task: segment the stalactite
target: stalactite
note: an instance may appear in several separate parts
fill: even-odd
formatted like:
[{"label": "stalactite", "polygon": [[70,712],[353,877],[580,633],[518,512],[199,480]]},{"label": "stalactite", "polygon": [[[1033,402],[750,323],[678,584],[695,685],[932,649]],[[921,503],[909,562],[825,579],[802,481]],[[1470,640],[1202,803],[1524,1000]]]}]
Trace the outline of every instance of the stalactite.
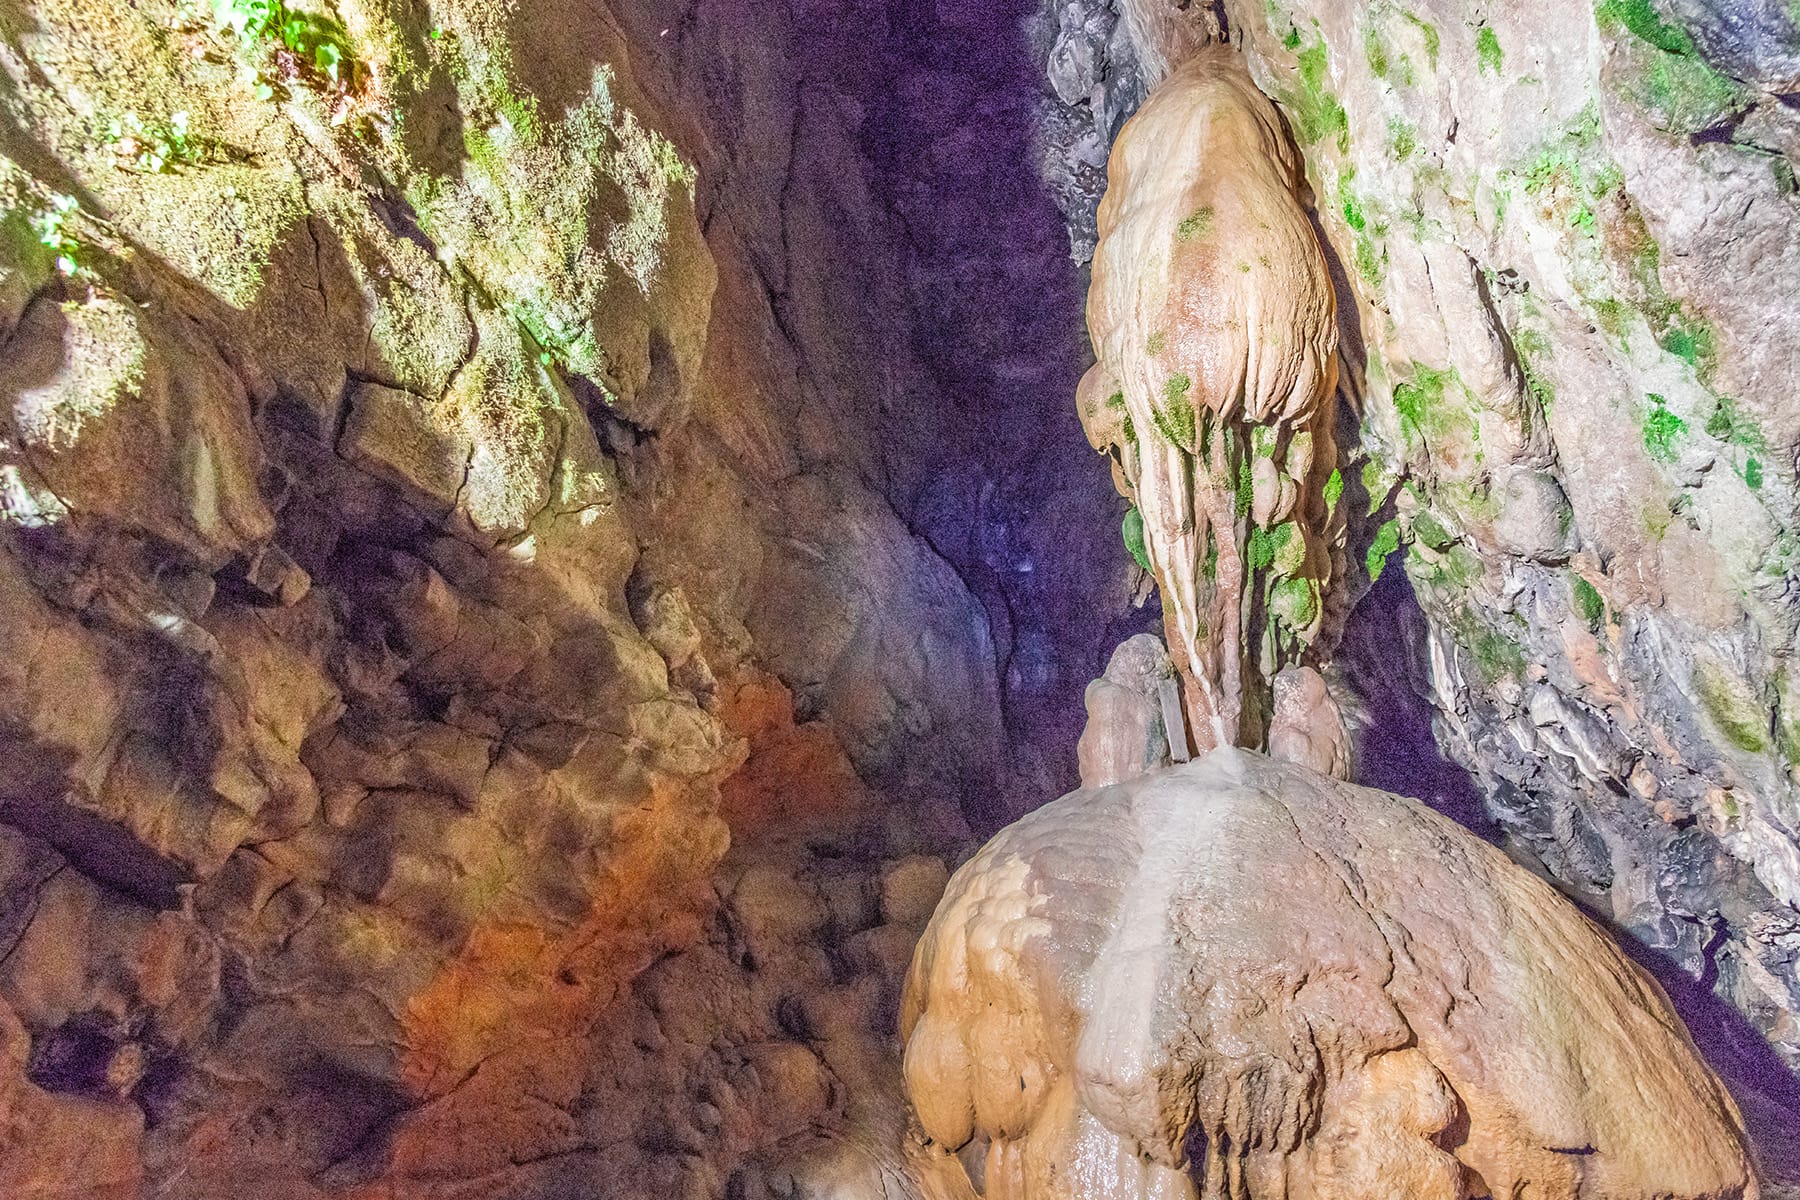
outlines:
[{"label": "stalactite", "polygon": [[1257,90],[1232,48],[1212,45],[1194,53],[1161,84],[1114,145],[1089,298],[1089,326],[1100,361],[1081,388],[1084,422],[1097,446],[1114,452],[1119,482],[1142,514],[1145,551],[1163,594],[1168,640],[1182,673],[1196,748],[1234,744],[1260,748],[1267,740],[1273,678],[1285,667],[1305,661],[1324,627],[1324,596],[1335,574],[1342,528],[1335,511],[1342,490],[1333,429],[1337,372],[1335,303],[1327,266],[1303,205],[1300,160],[1272,103]]}]

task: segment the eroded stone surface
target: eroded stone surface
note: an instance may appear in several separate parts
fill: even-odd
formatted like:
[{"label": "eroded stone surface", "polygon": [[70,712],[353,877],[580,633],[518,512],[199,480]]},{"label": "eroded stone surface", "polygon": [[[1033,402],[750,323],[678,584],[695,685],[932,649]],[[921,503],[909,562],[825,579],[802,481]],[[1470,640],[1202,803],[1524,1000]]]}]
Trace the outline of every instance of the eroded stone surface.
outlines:
[{"label": "eroded stone surface", "polygon": [[1143,545],[1164,597],[1168,641],[1182,673],[1194,746],[1266,745],[1274,675],[1321,637],[1333,568],[1335,512],[1342,490],[1335,443],[1337,356],[1335,301],[1326,264],[1299,198],[1300,162],[1274,107],[1250,80],[1241,60],[1228,46],[1194,52],[1160,83],[1113,147],[1087,311],[1098,362],[1081,390],[1085,426],[1097,448],[1112,453],[1141,515]]},{"label": "eroded stone surface", "polygon": [[[718,1194],[747,1163],[808,1162],[847,1178],[898,1153],[891,1012],[907,953],[967,823],[998,824],[1026,781],[1072,775],[1078,690],[1120,631],[1088,615],[1123,607],[1130,578],[1114,526],[1068,519],[1106,497],[1105,479],[1070,484],[1087,452],[1060,396],[1078,375],[1074,280],[1054,211],[1026,172],[1032,68],[995,14],[970,10],[872,40],[864,13],[701,5],[307,5],[302,36],[335,38],[338,71],[252,28],[241,37],[192,5],[29,2],[0,26],[0,746],[0,1000],[5,1006],[0,1176],[43,1200],[145,1190],[170,1198],[537,1195],[611,1172],[602,1193]],[[621,1049],[664,977],[696,982],[677,1050]],[[776,875],[832,903],[830,920],[791,923]],[[750,851],[776,828],[802,829],[814,850]],[[714,887],[735,831],[749,885]],[[1034,395],[1057,425],[993,418]],[[985,220],[940,221],[949,201]]]},{"label": "eroded stone surface", "polygon": [[1561,896],[1452,823],[1409,800],[1334,781],[1305,768],[1230,749],[1119,786],[1071,793],[1007,829],[957,872],[914,958],[903,1014],[907,1090],[942,1171],[954,1176],[973,1164],[988,1197],[1379,1196],[1756,1197],[1738,1110],[1696,1053],[1659,989]]},{"label": "eroded stone surface", "polygon": [[[1474,7],[1452,0],[1398,7],[1303,2],[1190,6],[1187,18],[1203,33],[1221,14],[1260,87],[1276,99],[1304,154],[1313,210],[1338,271],[1344,397],[1369,462],[1347,472],[1350,590],[1403,561],[1429,633],[1424,672],[1396,710],[1431,702],[1438,740],[1473,783],[1445,787],[1434,752],[1404,781],[1371,745],[1364,775],[1433,795],[1478,797],[1518,858],[1538,865],[1674,969],[1717,989],[1774,1048],[1750,1074],[1775,1081],[1775,1094],[1749,1103],[1774,1115],[1791,1109],[1799,1040],[1792,721],[1794,458],[1792,297],[1796,291],[1795,112],[1786,94],[1799,45],[1782,5],[1679,2],[1568,7],[1528,0]],[[1338,671],[1377,684],[1413,655],[1358,637]],[[1105,24],[1124,6],[1085,0],[1062,23]],[[1728,1013],[1716,1020],[1722,1042],[1743,1041]],[[1380,631],[1411,626],[1380,613],[1366,617]],[[1099,200],[1099,181],[1082,175],[1085,201]],[[1777,1115],[1778,1143],[1800,1136]]]}]

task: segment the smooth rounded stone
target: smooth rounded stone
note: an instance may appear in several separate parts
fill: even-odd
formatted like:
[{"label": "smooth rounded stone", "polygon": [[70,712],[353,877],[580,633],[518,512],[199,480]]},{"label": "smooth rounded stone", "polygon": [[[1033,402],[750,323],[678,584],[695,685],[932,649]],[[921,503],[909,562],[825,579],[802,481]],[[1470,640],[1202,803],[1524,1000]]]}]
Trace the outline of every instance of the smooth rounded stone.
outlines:
[{"label": "smooth rounded stone", "polygon": [[1491,494],[1496,507],[1494,534],[1502,549],[1522,557],[1540,560],[1556,560],[1567,557],[1576,544],[1573,528],[1573,511],[1561,486],[1551,473],[1520,466],[1507,466],[1496,472]]},{"label": "smooth rounded stone", "polygon": [[935,908],[949,877],[949,872],[942,859],[933,856],[915,855],[903,859],[884,870],[880,880],[880,906],[882,919],[885,923],[910,927],[922,927]]},{"label": "smooth rounded stone", "polygon": [[728,904],[736,926],[750,950],[760,958],[775,955],[784,947],[805,942],[826,920],[828,911],[824,902],[815,890],[775,867],[758,865],[744,871],[730,892]]},{"label": "smooth rounded stone", "polygon": [[1302,765],[1336,778],[1349,778],[1351,766],[1351,742],[1342,714],[1318,671],[1310,667],[1288,667],[1274,681],[1274,708],[1270,737],[1270,755],[1275,758]]},{"label": "smooth rounded stone", "polygon": [[969,1186],[955,1152],[980,1143],[988,1199],[1158,1197],[1247,1197],[1464,1199],[1472,1194],[1586,1200],[1758,1197],[1738,1109],[1699,1057],[1657,986],[1560,895],[1471,834],[1415,802],[1241,750],[1225,749],[1125,784],[1068,794],[1004,830],[957,872],[919,948],[903,1001],[904,1080],[938,1174],[953,1186]]},{"label": "smooth rounded stone", "polygon": [[1173,667],[1161,639],[1151,634],[1136,634],[1115,648],[1102,677],[1089,684],[1084,699],[1088,719],[1076,749],[1083,786],[1097,786],[1128,780],[1169,761],[1169,743],[1158,699],[1159,685],[1173,676]]}]

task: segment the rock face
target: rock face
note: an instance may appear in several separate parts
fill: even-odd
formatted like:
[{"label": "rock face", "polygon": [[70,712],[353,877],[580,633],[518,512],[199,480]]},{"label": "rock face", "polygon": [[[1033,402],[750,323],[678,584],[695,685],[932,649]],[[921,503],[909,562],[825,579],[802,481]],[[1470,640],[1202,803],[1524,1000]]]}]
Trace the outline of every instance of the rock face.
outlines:
[{"label": "rock face", "polygon": [[1081,389],[1084,426],[1096,447],[1117,457],[1126,493],[1136,502],[1146,555],[1163,594],[1168,640],[1182,673],[1195,746],[1267,744],[1273,677],[1320,638],[1332,578],[1336,506],[1343,490],[1334,437],[1337,355],[1334,299],[1325,261],[1298,197],[1299,159],[1272,104],[1258,91],[1231,48],[1218,45],[1193,54],[1166,79],[1120,133],[1111,158],[1087,312],[1099,362]]},{"label": "rock face", "polygon": [[[1792,731],[1796,512],[1793,295],[1800,293],[1800,199],[1792,183],[1800,141],[1791,92],[1800,38],[1784,5],[1609,0],[1577,9],[1531,0],[1481,5],[1445,0],[1399,7],[1296,2],[1189,11],[1189,34],[1225,30],[1301,144],[1314,214],[1340,274],[1342,444],[1349,450],[1349,591],[1403,563],[1428,631],[1420,696],[1434,707],[1437,742],[1466,773],[1516,858],[1536,865],[1667,964],[1725,996],[1793,1071],[1800,1068],[1800,805]],[[1048,110],[1047,138],[1147,88],[1149,53],[1135,44],[1111,55],[1106,87]],[[1394,645],[1355,635],[1333,670],[1341,703],[1394,673]],[[1063,26],[1145,28],[1104,3],[1058,6]],[[1366,776],[1444,794],[1436,779],[1396,780],[1386,743],[1363,747]],[[1083,175],[1063,197],[1078,243],[1100,182]],[[1362,617],[1384,631],[1401,627],[1388,612]]]},{"label": "rock face", "polygon": [[1170,761],[1170,738],[1161,706],[1166,686],[1173,685],[1174,670],[1165,646],[1153,635],[1141,634],[1127,640],[1114,652],[1103,675],[1088,685],[1084,696],[1088,718],[1078,749],[1082,786],[1097,787],[1129,780]]},{"label": "rock face", "polygon": [[906,1088],[945,1175],[964,1173],[989,1197],[1470,1197],[1756,1197],[1738,1111],[1695,1052],[1658,988],[1561,896],[1455,825],[1413,802],[1229,748],[1123,785],[1071,793],[1008,828],[958,871],[915,954],[903,1011]]},{"label": "rock face", "polygon": [[[1072,771],[1080,686],[1133,619],[1117,510],[1061,397],[1080,373],[1076,284],[1055,212],[1028,173],[1030,65],[1000,16],[962,12],[871,32],[871,13],[725,4],[219,4],[29,1],[0,15],[0,660],[0,1176],[27,1197],[537,1195],[587,1176],[703,1196],[783,1161],[782,1140],[876,1126],[883,1101],[849,1102],[889,1053],[895,991],[934,876],[923,866],[878,888],[893,863],[928,862]],[[762,869],[803,877],[810,920],[768,917],[785,902],[718,885]],[[801,829],[818,858],[764,844]],[[644,1088],[668,1092],[668,1106],[638,1119]]]}]

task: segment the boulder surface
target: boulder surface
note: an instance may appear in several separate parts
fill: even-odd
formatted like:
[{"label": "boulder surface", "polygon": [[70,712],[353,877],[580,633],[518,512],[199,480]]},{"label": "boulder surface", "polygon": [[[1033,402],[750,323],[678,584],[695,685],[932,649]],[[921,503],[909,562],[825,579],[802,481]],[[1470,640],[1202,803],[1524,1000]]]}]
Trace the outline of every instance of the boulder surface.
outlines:
[{"label": "boulder surface", "polygon": [[921,1127],[950,1177],[960,1168],[986,1197],[1477,1197],[1757,1197],[1738,1110],[1697,1054],[1659,988],[1567,900],[1456,825],[1414,802],[1251,753],[1229,749],[1119,785],[1071,793],[1006,829],[956,873],[915,955],[904,998],[905,1081]]}]

